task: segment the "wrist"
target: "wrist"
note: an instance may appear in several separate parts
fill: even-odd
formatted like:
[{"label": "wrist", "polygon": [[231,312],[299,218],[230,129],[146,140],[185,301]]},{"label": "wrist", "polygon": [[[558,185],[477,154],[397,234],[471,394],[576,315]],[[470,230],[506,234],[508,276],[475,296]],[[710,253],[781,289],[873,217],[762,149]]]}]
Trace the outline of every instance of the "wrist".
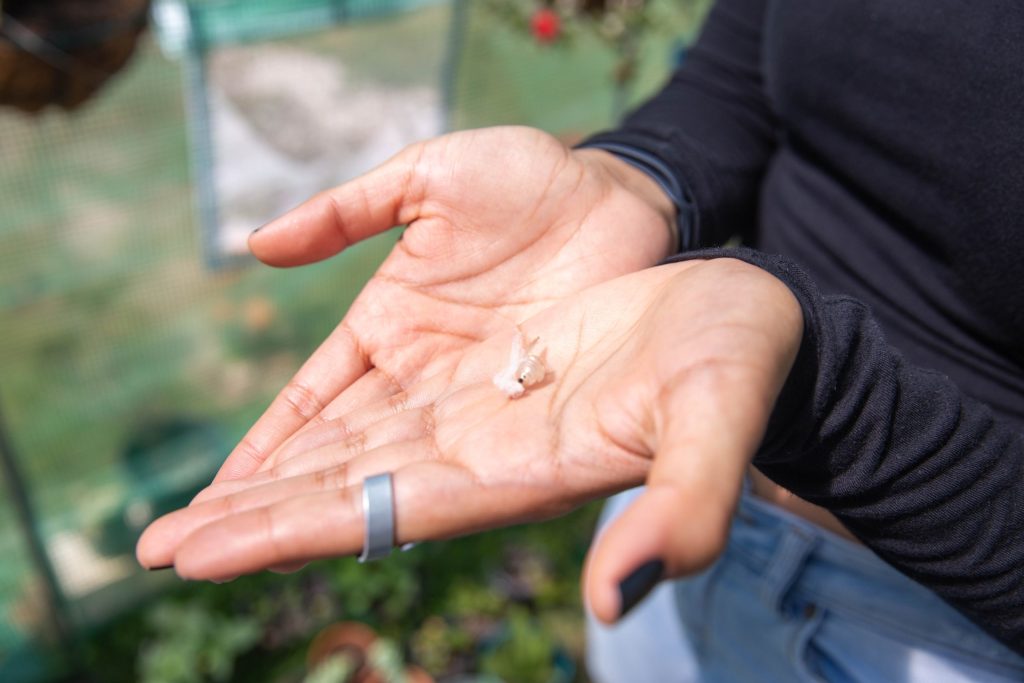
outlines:
[{"label": "wrist", "polygon": [[611,152],[598,148],[579,148],[572,152],[581,162],[588,166],[600,168],[614,183],[643,202],[661,218],[665,229],[660,237],[666,238],[665,256],[679,252],[678,210],[672,198],[650,175]]}]

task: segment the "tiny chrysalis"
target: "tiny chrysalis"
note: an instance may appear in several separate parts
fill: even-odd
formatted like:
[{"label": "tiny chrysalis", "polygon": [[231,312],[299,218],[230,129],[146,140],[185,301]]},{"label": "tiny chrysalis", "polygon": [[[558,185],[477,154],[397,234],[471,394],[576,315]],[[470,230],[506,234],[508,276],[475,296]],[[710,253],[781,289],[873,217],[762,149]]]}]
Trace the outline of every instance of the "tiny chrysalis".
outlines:
[{"label": "tiny chrysalis", "polygon": [[522,332],[516,331],[509,357],[508,365],[493,377],[493,384],[501,390],[510,398],[516,398],[524,394],[526,388],[537,384],[543,380],[547,373],[546,368],[539,354],[530,353],[539,341],[539,337],[525,347]]}]

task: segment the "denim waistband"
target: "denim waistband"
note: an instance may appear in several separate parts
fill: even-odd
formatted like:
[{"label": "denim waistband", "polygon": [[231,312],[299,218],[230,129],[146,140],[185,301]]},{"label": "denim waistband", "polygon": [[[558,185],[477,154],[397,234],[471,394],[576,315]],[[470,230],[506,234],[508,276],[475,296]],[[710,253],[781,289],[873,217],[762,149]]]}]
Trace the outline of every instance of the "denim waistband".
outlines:
[{"label": "denim waistband", "polygon": [[1024,675],[1024,659],[989,636],[931,591],[887,564],[870,550],[757,497],[745,488],[734,522],[727,553],[762,576],[760,598],[777,607],[793,590],[822,608],[853,618],[898,635],[908,635],[936,646],[971,651],[996,659]]}]

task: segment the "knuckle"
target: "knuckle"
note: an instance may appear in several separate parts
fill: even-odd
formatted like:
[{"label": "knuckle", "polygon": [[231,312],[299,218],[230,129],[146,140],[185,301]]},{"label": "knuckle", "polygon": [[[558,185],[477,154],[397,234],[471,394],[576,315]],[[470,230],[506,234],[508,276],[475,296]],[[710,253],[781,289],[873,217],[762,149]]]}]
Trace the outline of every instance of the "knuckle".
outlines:
[{"label": "knuckle", "polygon": [[228,495],[215,500],[215,502],[219,508],[219,512],[225,517],[231,516],[237,512],[238,508],[234,496]]},{"label": "knuckle", "polygon": [[342,489],[346,488],[348,481],[348,476],[349,468],[347,463],[343,463],[335,467],[315,471],[313,476],[315,489],[319,491],[328,491]]},{"label": "knuckle", "polygon": [[326,420],[324,424],[329,423],[334,431],[339,434],[340,437],[346,439],[350,438],[355,434],[351,422],[347,419],[343,417],[339,417],[330,420]]},{"label": "knuckle", "polygon": [[348,459],[361,455],[366,451],[367,441],[367,437],[365,433],[360,432],[351,435],[344,441],[345,455],[345,460],[338,464],[345,464]]},{"label": "knuckle", "polygon": [[362,494],[361,490],[354,490],[350,487],[345,486],[336,490],[337,497],[342,509],[348,509],[348,518],[355,519],[361,519],[363,515],[362,504]]},{"label": "knuckle", "polygon": [[374,372],[383,382],[386,386],[386,390],[390,394],[396,395],[401,393],[404,391],[403,386],[394,375],[379,367],[374,368]]},{"label": "knuckle", "polygon": [[433,407],[428,405],[421,410],[419,416],[421,432],[423,436],[429,437],[433,435],[436,427],[436,422]]},{"label": "knuckle", "polygon": [[301,382],[293,379],[286,386],[281,395],[283,403],[296,415],[307,422],[323,410],[323,403],[310,388]]},{"label": "knuckle", "polygon": [[265,459],[265,449],[259,446],[253,441],[251,437],[247,435],[241,440],[236,448],[236,454],[240,455],[244,460],[250,462],[254,465],[258,466],[262,464]]},{"label": "knuckle", "polygon": [[263,531],[263,536],[266,542],[271,564],[282,562],[287,558],[282,544],[278,527],[274,515],[269,507],[256,509],[260,527]]},{"label": "knuckle", "polygon": [[388,408],[390,408],[392,414],[398,414],[404,410],[409,398],[404,391],[388,396]]}]

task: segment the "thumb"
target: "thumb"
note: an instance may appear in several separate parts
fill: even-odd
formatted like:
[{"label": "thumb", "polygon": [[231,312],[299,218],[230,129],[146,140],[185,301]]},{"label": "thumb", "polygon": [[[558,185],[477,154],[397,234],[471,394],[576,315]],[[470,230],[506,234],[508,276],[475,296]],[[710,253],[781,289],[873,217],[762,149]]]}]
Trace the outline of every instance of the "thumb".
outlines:
[{"label": "thumb", "polygon": [[647,478],[647,487],[620,516],[612,521],[599,536],[588,557],[584,586],[586,601],[596,617],[607,624],[616,621],[640,601],[660,580],[696,573],[711,565],[724,549],[747,465],[762,438],[776,393],[768,386],[761,392],[749,366],[710,364],[687,370],[658,399],[654,411],[654,460]]},{"label": "thumb", "polygon": [[253,232],[249,239],[250,250],[260,260],[269,265],[283,267],[302,265],[322,260],[334,255],[360,241],[398,225],[412,222],[417,217],[419,198],[414,196],[415,160],[421,145],[412,145],[369,172],[337,187],[320,193],[294,209]]}]

